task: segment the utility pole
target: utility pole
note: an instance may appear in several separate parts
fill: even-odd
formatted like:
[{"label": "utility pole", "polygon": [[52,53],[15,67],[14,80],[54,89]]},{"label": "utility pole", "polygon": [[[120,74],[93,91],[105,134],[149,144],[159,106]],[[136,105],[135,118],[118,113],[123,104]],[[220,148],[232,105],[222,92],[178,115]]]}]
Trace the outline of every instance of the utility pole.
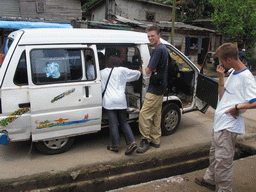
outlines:
[{"label": "utility pole", "polygon": [[174,44],[174,39],[175,27],[174,29],[175,25],[175,20],[176,6],[176,0],[173,0],[172,11],[172,23],[171,38],[171,44]]},{"label": "utility pole", "polygon": [[109,17],[109,7],[110,5],[109,0],[106,0],[105,11],[105,19],[107,20],[111,19]]}]

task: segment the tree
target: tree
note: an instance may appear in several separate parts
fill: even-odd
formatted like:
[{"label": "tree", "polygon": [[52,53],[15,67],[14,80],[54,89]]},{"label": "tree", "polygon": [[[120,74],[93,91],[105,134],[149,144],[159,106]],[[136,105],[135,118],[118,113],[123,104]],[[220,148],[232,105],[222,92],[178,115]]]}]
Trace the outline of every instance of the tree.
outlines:
[{"label": "tree", "polygon": [[198,19],[210,18],[212,13],[214,12],[213,6],[212,5],[209,0],[179,0],[181,1],[177,1],[177,3],[181,9],[181,21],[184,22],[189,22]]},{"label": "tree", "polygon": [[252,55],[256,40],[255,36],[256,34],[256,0],[212,0],[212,4],[214,7],[214,12],[212,16],[213,22],[217,29],[221,34],[225,35],[233,41],[241,42],[245,44],[249,58]]},{"label": "tree", "polygon": [[[197,19],[210,18],[212,13],[214,12],[213,7],[209,0],[176,0],[176,7],[179,7],[180,9],[180,15],[177,14],[177,19],[182,22],[189,22]],[[151,0],[153,1],[165,4],[172,5],[174,1],[172,0]]]},{"label": "tree", "polygon": [[82,8],[83,10],[87,8],[98,1],[99,0],[92,0],[88,1],[84,0],[83,2],[85,3],[82,5]]}]

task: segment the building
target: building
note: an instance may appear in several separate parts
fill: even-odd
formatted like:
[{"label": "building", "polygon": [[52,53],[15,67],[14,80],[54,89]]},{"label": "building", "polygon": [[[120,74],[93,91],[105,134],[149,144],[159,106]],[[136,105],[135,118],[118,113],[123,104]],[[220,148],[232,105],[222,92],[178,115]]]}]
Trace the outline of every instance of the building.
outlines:
[{"label": "building", "polygon": [[[144,32],[146,27],[153,24],[158,24],[161,28],[162,38],[170,42],[171,42],[172,16],[172,6],[159,3],[153,1],[143,0],[98,0],[83,12],[83,18],[87,20],[87,28],[109,28],[142,31]],[[174,26],[175,30],[174,39],[174,46],[180,47],[181,51],[187,55],[192,61],[199,64],[203,64],[206,56],[209,51],[215,51],[217,47],[221,44],[221,36],[214,31],[216,30],[186,24],[179,22],[175,22]],[[178,7],[175,11],[179,12]]]},{"label": "building", "polygon": [[81,1],[79,0],[7,0],[9,1],[5,0],[4,1],[0,1],[0,15],[2,18],[5,17],[19,17],[25,19],[25,18],[30,19],[39,19],[44,21],[63,22],[69,23],[71,20],[82,19]]},{"label": "building", "polygon": [[98,0],[91,6],[86,10],[87,14],[83,16],[91,21],[97,21],[110,20],[112,19],[112,15],[118,15],[124,17],[128,19],[146,21],[154,22],[166,20],[171,20],[172,10],[172,6],[159,3],[153,1],[141,0],[140,1],[136,0]]},{"label": "building", "polygon": [[16,30],[22,28],[47,27],[72,27],[69,23],[73,20],[82,20],[81,0],[1,0],[0,3],[0,45],[3,44],[6,37],[11,31]]}]

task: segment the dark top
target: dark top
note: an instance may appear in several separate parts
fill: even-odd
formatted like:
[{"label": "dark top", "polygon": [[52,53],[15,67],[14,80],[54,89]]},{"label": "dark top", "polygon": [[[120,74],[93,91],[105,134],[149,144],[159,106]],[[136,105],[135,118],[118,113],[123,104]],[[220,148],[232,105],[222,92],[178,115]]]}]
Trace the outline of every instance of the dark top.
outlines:
[{"label": "dark top", "polygon": [[245,52],[240,52],[239,54],[239,58],[244,64],[246,62],[247,58]]},{"label": "dark top", "polygon": [[[161,74],[162,74],[163,78],[163,82],[159,85],[156,85],[150,82],[149,85],[147,92],[157,95],[163,95],[167,87],[167,80],[168,62],[168,51],[165,45],[161,43],[156,47],[151,56],[148,66],[152,70],[156,69],[156,73]],[[151,75],[154,75],[153,71]]]}]

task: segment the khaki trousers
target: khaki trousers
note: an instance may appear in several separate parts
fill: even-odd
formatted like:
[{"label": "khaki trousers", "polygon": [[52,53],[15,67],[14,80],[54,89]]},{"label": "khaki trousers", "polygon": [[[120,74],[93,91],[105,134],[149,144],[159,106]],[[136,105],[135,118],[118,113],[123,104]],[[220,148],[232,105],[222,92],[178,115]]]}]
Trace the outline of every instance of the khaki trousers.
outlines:
[{"label": "khaki trousers", "polygon": [[212,184],[216,184],[218,188],[218,192],[230,192],[232,191],[233,169],[233,162],[235,151],[235,141],[238,133],[234,133],[226,130],[222,130],[218,132],[213,131],[212,138],[212,142],[209,156],[210,164],[204,176],[204,179],[208,182]]},{"label": "khaki trousers", "polygon": [[147,139],[149,143],[151,142],[155,144],[160,144],[161,130],[161,114],[163,99],[163,95],[157,95],[150,93],[146,93],[144,103],[139,115],[139,129],[142,136],[142,139]]}]

